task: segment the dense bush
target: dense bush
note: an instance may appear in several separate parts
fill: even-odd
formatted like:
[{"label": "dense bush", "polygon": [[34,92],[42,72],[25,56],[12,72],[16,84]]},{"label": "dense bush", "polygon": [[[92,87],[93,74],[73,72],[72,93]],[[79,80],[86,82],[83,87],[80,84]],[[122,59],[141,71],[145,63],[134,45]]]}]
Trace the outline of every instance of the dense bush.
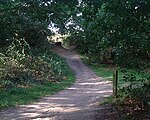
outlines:
[{"label": "dense bush", "polygon": [[17,46],[14,44],[7,48],[9,49],[5,52],[7,53],[0,54],[0,82],[0,88],[9,88],[17,86],[27,86],[31,84],[33,84],[44,83],[45,81],[56,82],[66,79],[67,72],[66,74],[66,72],[68,68],[65,63],[64,60],[59,57],[55,54],[49,49],[47,51],[42,49],[39,49],[37,50],[41,52],[33,51],[29,51],[32,53],[30,54],[25,54],[24,51],[24,47],[22,47],[22,44],[16,44],[21,46]]},{"label": "dense bush", "polygon": [[74,8],[78,1],[75,0],[70,2],[66,2],[54,0],[55,1],[35,0],[7,0],[5,1],[0,1],[0,88],[9,88],[19,86],[25,86],[29,84],[41,82],[45,81],[54,81],[54,82],[66,79],[66,69],[68,68],[62,59],[52,52],[51,47],[47,39],[47,36],[51,36],[52,34],[51,30],[49,30],[49,26],[53,25],[59,27],[62,32],[66,21],[71,16],[71,12]]}]

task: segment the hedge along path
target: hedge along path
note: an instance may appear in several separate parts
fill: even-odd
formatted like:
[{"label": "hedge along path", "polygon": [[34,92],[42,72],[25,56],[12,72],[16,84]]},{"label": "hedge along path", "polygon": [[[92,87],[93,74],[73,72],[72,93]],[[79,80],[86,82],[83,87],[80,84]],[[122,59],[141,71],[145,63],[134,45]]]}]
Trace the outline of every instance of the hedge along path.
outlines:
[{"label": "hedge along path", "polygon": [[39,100],[38,102],[32,103],[28,105],[21,105],[17,107],[7,109],[3,110],[0,111],[0,120],[96,120],[96,116],[104,115],[105,116],[103,112],[104,107],[100,106],[97,105],[98,102],[103,100],[106,97],[112,94],[112,84],[110,81],[106,81],[99,77],[95,75],[95,73],[88,68],[81,60],[78,54],[73,50],[66,50],[61,47],[55,45],[54,49],[58,54],[65,58],[70,67],[72,68],[75,74],[76,78],[76,82],[70,87],[51,96],[47,96],[40,99]]}]

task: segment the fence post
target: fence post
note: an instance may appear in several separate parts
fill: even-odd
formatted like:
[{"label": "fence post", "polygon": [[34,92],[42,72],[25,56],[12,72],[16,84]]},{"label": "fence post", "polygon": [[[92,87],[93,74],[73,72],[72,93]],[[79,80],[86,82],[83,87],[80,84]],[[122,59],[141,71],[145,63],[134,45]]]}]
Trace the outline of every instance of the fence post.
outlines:
[{"label": "fence post", "polygon": [[116,96],[117,94],[118,81],[118,70],[115,70],[113,74],[113,95]]}]

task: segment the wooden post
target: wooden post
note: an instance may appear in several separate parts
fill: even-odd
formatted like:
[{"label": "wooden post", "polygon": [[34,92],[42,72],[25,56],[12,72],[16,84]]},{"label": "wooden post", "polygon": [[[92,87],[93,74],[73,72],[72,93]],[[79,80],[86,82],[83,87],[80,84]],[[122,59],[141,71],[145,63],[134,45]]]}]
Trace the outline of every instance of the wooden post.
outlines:
[{"label": "wooden post", "polygon": [[115,70],[113,74],[113,95],[116,96],[117,94],[118,81],[118,70]]}]

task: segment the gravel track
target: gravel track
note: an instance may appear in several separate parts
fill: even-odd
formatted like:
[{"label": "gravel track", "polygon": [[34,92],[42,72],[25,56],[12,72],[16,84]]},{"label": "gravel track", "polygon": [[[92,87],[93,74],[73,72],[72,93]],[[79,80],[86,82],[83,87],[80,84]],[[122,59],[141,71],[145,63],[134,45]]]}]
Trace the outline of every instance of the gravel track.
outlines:
[{"label": "gravel track", "polygon": [[68,64],[73,70],[75,74],[76,78],[76,82],[70,87],[51,96],[44,97],[38,100],[38,102],[32,103],[28,105],[20,105],[20,106],[2,110],[0,112],[0,120],[109,120],[109,118],[107,118],[108,110],[106,110],[106,108],[102,106],[98,106],[98,102],[103,100],[106,97],[112,94],[112,84],[110,81],[106,81],[99,77],[82,62],[78,54],[73,50],[66,50],[58,46],[55,46],[54,49],[58,54],[65,58]]}]

